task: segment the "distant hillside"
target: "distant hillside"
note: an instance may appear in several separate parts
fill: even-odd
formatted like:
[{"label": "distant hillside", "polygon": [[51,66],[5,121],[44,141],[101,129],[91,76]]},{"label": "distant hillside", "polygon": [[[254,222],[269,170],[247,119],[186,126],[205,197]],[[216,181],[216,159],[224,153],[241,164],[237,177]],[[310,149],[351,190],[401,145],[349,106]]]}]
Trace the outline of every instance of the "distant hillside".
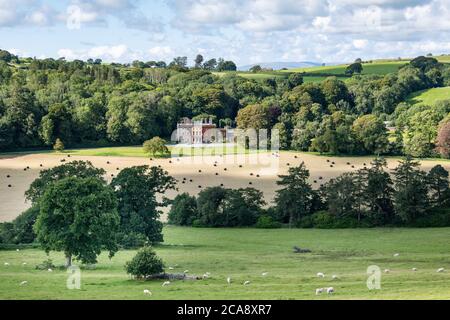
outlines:
[{"label": "distant hillside", "polygon": [[238,67],[239,72],[240,71],[247,71],[251,68],[256,65],[260,65],[263,68],[276,70],[280,70],[284,68],[288,69],[303,68],[322,66],[322,63],[305,61],[302,62],[279,62],[257,63]]}]

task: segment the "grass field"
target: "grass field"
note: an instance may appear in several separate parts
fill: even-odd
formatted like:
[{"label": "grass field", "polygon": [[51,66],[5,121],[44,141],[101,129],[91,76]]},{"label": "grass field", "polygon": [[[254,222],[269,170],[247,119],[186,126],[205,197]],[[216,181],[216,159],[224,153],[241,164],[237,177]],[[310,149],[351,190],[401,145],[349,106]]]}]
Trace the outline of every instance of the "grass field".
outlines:
[{"label": "grass field", "polygon": [[[362,74],[366,75],[373,74],[377,74],[382,75],[390,73],[396,72],[399,68],[407,63],[406,61],[385,61],[381,62],[378,62],[362,64],[364,69]],[[325,73],[330,74],[341,75],[345,74],[345,70],[348,65],[341,65],[337,66],[328,66],[318,67],[304,68],[292,69],[288,72],[298,72],[313,73],[311,74],[318,73],[316,74]]]},{"label": "grass field", "polygon": [[441,88],[435,88],[417,92],[408,97],[407,102],[411,104],[430,105],[435,105],[439,101],[446,100],[450,100],[450,87],[445,87]]},{"label": "grass field", "polygon": [[[179,265],[173,272],[177,274],[189,269],[189,274],[202,276],[206,271],[211,273],[211,279],[198,281],[175,281],[168,287],[161,287],[162,281],[134,282],[126,274],[122,266],[135,255],[135,251],[121,251],[110,261],[104,253],[100,258],[98,264],[94,270],[81,270],[81,290],[66,290],[67,273],[63,270],[50,272],[35,270],[35,266],[47,258],[44,252],[36,249],[17,251],[0,251],[0,299],[192,299],[450,299],[450,272],[436,273],[438,268],[450,268],[450,229],[392,229],[350,230],[309,230],[201,229],[166,227],[164,231],[165,243],[155,249],[168,266]],[[392,272],[382,275],[382,291],[369,291],[366,286],[367,277],[366,270],[371,264]],[[315,288],[334,287],[337,293],[333,296],[315,296]],[[311,249],[311,254],[299,255],[292,252],[293,245]],[[52,252],[49,257],[59,266],[64,262],[62,254]],[[316,278],[318,271],[327,274],[325,279]],[[153,297],[144,296],[143,289],[152,291]],[[226,277],[234,279],[232,285],[227,284]],[[242,286],[243,281],[252,281],[250,286]],[[28,285],[20,286],[21,281],[28,281]],[[340,279],[332,280],[331,275],[337,275]],[[269,272],[266,277],[261,276],[263,272]],[[411,268],[419,268],[416,273]],[[400,253],[396,259],[394,253]]]}]

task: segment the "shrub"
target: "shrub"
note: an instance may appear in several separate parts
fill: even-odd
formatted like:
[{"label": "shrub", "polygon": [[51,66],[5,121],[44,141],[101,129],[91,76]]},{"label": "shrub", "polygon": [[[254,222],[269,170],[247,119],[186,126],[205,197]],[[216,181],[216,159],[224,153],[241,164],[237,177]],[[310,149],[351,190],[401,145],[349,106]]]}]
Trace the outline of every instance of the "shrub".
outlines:
[{"label": "shrub", "polygon": [[130,261],[126,263],[125,268],[128,274],[133,276],[138,279],[145,279],[146,277],[162,273],[164,272],[164,265],[161,259],[159,258],[151,247],[145,247],[140,249],[134,258]]},{"label": "shrub", "polygon": [[450,227],[450,208],[440,208],[431,210],[428,214],[418,218],[413,222],[409,224],[410,227],[423,228],[447,227]]},{"label": "shrub", "polygon": [[272,217],[267,215],[260,216],[256,224],[256,228],[265,229],[272,229],[281,228],[282,225]]},{"label": "shrub", "polygon": [[197,216],[197,205],[195,197],[191,196],[187,193],[182,193],[184,194],[179,195],[173,200],[171,209],[168,215],[168,220],[170,224],[178,225],[183,226],[192,226],[193,222]]},{"label": "shrub", "polygon": [[58,152],[60,152],[64,151],[65,147],[62,141],[58,138],[55,143],[53,147],[54,150]]},{"label": "shrub", "polygon": [[42,270],[55,269],[56,267],[51,259],[47,259],[40,264],[36,266],[37,271],[38,270]]},{"label": "shrub", "polygon": [[122,248],[127,249],[131,249],[138,248],[142,247],[148,243],[148,241],[145,235],[140,233],[134,232],[125,233],[127,232],[122,232],[117,234],[117,242]]}]

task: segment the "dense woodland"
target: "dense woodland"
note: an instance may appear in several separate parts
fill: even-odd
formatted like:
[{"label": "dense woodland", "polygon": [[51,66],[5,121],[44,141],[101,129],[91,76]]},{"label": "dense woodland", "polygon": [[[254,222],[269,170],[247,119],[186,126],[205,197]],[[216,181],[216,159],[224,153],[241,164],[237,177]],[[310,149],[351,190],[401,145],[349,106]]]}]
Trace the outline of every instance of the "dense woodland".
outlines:
[{"label": "dense woodland", "polygon": [[[440,154],[445,157],[449,156],[450,102],[444,101],[432,106],[410,106],[405,101],[409,94],[424,89],[450,85],[450,68],[431,57],[418,57],[394,73],[383,76],[359,76],[361,64],[352,64],[345,74],[349,79],[345,82],[333,76],[320,83],[303,83],[302,74],[293,73],[286,76],[257,80],[246,79],[233,73],[215,75],[214,71],[236,70],[236,65],[230,61],[212,59],[205,62],[200,55],[195,61],[195,67],[188,69],[186,57],[175,58],[171,63],[134,61],[131,65],[103,64],[100,60],[72,61],[45,59],[19,58],[4,51],[0,51],[0,150],[52,147],[58,138],[68,147],[119,145],[139,144],[156,136],[169,137],[181,117],[212,117],[219,126],[236,125],[242,128],[270,129],[275,128],[281,130],[281,148],[335,154],[405,154],[417,157],[428,157]],[[389,121],[397,132],[388,134],[385,121]]]}]

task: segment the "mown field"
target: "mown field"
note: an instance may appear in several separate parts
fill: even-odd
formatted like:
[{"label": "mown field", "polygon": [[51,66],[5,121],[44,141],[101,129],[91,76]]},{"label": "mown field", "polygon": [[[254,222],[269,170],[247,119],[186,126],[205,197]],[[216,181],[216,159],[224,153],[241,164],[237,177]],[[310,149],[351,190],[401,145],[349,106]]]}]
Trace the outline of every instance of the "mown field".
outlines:
[{"label": "mown field", "polygon": [[445,87],[441,88],[436,88],[420,91],[415,93],[408,97],[407,102],[411,104],[429,105],[431,106],[435,105],[439,101],[446,100],[450,100],[450,87]]},{"label": "mown field", "polygon": [[[204,229],[165,227],[165,243],[155,249],[169,267],[178,265],[172,273],[181,273],[188,269],[190,275],[203,275],[206,271],[211,273],[211,279],[196,281],[176,281],[167,287],[162,287],[162,281],[134,281],[129,278],[123,268],[124,264],[134,256],[135,251],[119,251],[111,261],[103,253],[96,268],[81,271],[81,290],[70,290],[66,288],[67,275],[65,270],[43,271],[36,270],[35,266],[47,258],[44,252],[37,249],[14,251],[0,251],[0,299],[208,299],[450,299],[450,272],[436,273],[438,268],[450,269],[450,229],[382,229],[360,230],[308,230]],[[371,264],[392,272],[382,274],[381,291],[371,291],[366,287],[367,277],[366,270]],[[337,292],[332,296],[315,296],[315,288],[334,287]],[[292,253],[293,245],[311,249],[313,253],[301,255]],[[62,265],[64,260],[62,254],[52,252],[49,257],[57,264]],[[143,294],[145,288],[153,293],[152,298]],[[319,272],[325,273],[325,279],[320,279],[315,275]],[[227,285],[226,277],[232,277],[232,285]],[[250,286],[243,286],[243,281],[251,281]],[[340,279],[332,280],[331,275],[337,275]],[[24,281],[28,281],[27,285],[19,285]],[[416,273],[411,268],[418,268]],[[397,252],[400,256],[394,257]]]}]

